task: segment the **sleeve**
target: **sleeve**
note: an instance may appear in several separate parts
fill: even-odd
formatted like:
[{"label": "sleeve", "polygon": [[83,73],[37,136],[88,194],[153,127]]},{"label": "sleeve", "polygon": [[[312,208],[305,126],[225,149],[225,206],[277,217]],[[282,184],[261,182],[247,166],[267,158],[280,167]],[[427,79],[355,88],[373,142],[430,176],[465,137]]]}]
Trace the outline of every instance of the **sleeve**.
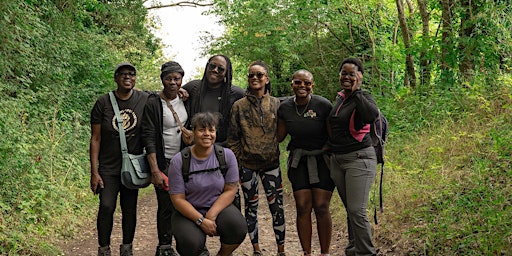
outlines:
[{"label": "sleeve", "polygon": [[230,150],[232,150],[237,159],[241,158],[242,151],[241,138],[240,117],[239,118],[240,105],[240,101],[236,101],[232,108],[231,114],[228,131],[227,146]]},{"label": "sleeve", "polygon": [[103,96],[99,98],[98,99],[95,103],[91,111],[90,119],[90,123],[93,124],[101,124],[103,116],[103,114],[105,106],[105,101],[101,99],[105,96]]},{"label": "sleeve", "polygon": [[228,166],[228,170],[225,177],[225,183],[239,182],[239,173],[238,164],[236,158],[234,154],[230,149],[226,148],[225,147],[225,152],[226,162]]},{"label": "sleeve", "polygon": [[378,116],[379,112],[379,110],[373,97],[368,93],[359,90],[354,93],[354,99],[356,103],[356,108],[363,122],[367,124],[373,123]]},{"label": "sleeve", "polygon": [[181,170],[182,168],[182,161],[181,152],[178,152],[172,159],[168,168],[168,173],[169,185],[170,189],[169,190],[169,194],[185,194],[185,186]]},{"label": "sleeve", "polygon": [[152,104],[155,102],[155,98],[150,96],[144,108],[144,112],[142,122],[142,140],[148,154],[152,153],[156,153],[156,135],[157,131],[156,124],[157,117],[158,112],[156,109],[156,104]]}]

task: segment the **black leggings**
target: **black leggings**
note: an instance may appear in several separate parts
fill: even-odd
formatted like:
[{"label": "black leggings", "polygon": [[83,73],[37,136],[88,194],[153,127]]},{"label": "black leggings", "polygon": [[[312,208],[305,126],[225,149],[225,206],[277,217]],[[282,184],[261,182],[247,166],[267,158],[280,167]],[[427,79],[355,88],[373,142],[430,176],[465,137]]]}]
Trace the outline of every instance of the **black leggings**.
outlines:
[{"label": "black leggings", "polygon": [[[172,217],[172,231],[176,241],[176,249],[181,256],[195,256],[200,254],[205,247],[206,239],[206,235],[200,227],[195,224],[195,222],[183,216],[179,211],[175,211]],[[241,244],[244,240],[247,233],[247,225],[243,216],[239,210],[234,205],[230,205],[218,214],[216,221],[217,227],[217,234],[220,238],[221,243],[230,245],[237,244]]]},{"label": "black leggings", "polygon": [[105,187],[100,191],[99,198],[100,200],[97,220],[98,240],[99,246],[110,246],[114,218],[113,218],[116,207],[118,192],[120,195],[120,204],[122,212],[122,222],[123,244],[128,244],[133,242],[136,225],[137,202],[138,196],[138,189],[129,189],[121,184],[121,180],[119,175],[115,175],[100,173],[102,179]]}]

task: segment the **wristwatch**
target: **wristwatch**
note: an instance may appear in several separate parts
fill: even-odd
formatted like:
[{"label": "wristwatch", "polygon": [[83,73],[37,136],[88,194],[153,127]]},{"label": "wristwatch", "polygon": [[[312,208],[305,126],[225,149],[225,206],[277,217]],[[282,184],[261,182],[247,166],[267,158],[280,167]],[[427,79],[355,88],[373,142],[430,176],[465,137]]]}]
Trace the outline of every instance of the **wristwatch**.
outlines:
[{"label": "wristwatch", "polygon": [[201,226],[202,222],[203,223],[204,218],[202,215],[200,218],[196,220],[196,224],[199,226]]}]

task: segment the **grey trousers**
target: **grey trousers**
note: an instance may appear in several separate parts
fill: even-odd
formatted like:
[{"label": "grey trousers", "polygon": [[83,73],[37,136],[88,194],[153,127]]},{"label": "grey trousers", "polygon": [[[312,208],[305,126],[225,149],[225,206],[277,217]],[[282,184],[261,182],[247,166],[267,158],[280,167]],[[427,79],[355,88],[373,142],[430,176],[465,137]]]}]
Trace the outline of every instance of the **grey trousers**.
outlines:
[{"label": "grey trousers", "polygon": [[347,222],[349,237],[349,243],[345,250],[347,255],[376,255],[376,251],[372,242],[372,236],[370,223],[367,216],[367,204],[371,187],[376,173],[376,156],[373,146],[367,148],[344,154],[333,154],[330,158],[331,177],[336,185],[339,194],[347,211]]}]

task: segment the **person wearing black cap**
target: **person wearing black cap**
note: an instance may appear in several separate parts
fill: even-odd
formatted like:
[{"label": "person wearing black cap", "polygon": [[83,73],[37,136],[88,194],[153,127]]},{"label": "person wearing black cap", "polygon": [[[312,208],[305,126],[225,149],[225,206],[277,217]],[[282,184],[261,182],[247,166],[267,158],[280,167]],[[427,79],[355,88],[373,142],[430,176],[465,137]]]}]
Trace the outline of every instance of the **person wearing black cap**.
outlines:
[{"label": "person wearing black cap", "polygon": [[[118,128],[114,111],[108,93],[99,97],[91,111],[91,128],[90,151],[91,176],[90,183],[92,192],[99,195],[100,202],[97,220],[98,240],[99,246],[97,255],[111,255],[110,246],[114,215],[118,194],[120,194],[120,204],[122,212],[123,243],[120,247],[120,255],[125,256],[133,255],[132,244],[135,235],[138,192],[138,189],[129,189],[122,185],[120,176],[122,161],[122,156]],[[148,94],[134,89],[136,81],[136,69],[132,64],[124,62],[116,66],[114,73],[114,80],[117,85],[117,89],[113,91],[121,114],[124,119],[124,128],[128,150],[132,154],[143,154],[143,146],[140,134],[142,117]]]},{"label": "person wearing black cap", "polygon": [[183,100],[179,97],[178,92],[181,87],[184,71],[178,62],[170,61],[165,63],[161,67],[161,73],[160,77],[162,82],[163,88],[160,92],[149,95],[147,103],[144,109],[144,114],[142,122],[142,138],[146,151],[152,174],[152,182],[154,185],[158,203],[157,218],[157,229],[159,242],[156,252],[156,256],[173,255],[177,255],[172,247],[171,216],[175,210],[172,204],[168,191],[167,168],[172,157],[181,150],[184,145],[182,137],[192,136],[192,132],[179,125],[181,121],[184,125],[188,120],[188,112]]}]

